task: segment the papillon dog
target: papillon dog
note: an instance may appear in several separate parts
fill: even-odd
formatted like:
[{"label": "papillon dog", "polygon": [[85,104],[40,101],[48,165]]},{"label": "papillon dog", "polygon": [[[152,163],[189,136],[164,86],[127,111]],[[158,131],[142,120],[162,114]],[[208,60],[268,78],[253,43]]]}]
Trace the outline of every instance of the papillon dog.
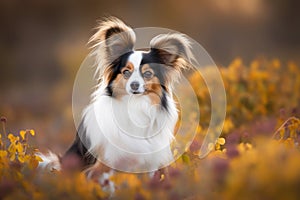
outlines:
[{"label": "papillon dog", "polygon": [[[178,118],[178,109],[172,92],[174,83],[178,80],[185,69],[191,67],[190,61],[193,57],[190,42],[185,35],[179,33],[159,34],[151,40],[148,50],[138,50],[134,49],[136,38],[134,30],[115,17],[109,17],[100,23],[95,34],[91,38],[89,42],[92,47],[92,55],[95,59],[95,76],[98,80],[98,84],[91,98],[91,103],[83,110],[82,120],[78,128],[74,142],[61,159],[59,159],[60,164],[49,165],[58,169],[70,165],[68,160],[75,158],[80,169],[86,169],[94,165],[101,163],[113,169],[129,172],[149,172],[158,170],[170,164],[174,159],[171,148],[171,144],[174,140],[174,133]],[[49,164],[55,155],[44,157],[45,164]]]}]

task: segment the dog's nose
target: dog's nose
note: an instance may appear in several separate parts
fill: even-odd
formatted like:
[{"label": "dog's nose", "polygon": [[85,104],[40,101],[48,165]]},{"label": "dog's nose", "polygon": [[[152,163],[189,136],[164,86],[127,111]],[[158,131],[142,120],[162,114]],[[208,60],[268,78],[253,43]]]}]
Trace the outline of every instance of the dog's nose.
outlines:
[{"label": "dog's nose", "polygon": [[138,90],[140,84],[138,84],[140,83],[135,81],[130,84],[131,89],[135,91]]}]

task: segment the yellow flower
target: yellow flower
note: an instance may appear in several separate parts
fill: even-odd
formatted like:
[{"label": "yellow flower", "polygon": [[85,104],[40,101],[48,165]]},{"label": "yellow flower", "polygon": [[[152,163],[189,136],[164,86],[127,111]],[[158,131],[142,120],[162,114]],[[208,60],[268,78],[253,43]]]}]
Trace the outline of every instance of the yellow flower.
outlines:
[{"label": "yellow flower", "polygon": [[221,150],[221,146],[225,144],[225,138],[218,138],[217,143],[216,141],[215,149],[217,150]]},{"label": "yellow flower", "polygon": [[42,158],[36,155],[34,155],[35,160],[40,161],[38,162],[42,162],[44,160]]},{"label": "yellow flower", "polygon": [[18,142],[15,146],[16,149],[18,153],[23,153],[24,147],[23,149],[23,144],[19,143]]},{"label": "yellow flower", "polygon": [[220,145],[224,145],[225,143],[225,138],[218,138],[217,144],[218,142]]},{"label": "yellow flower", "polygon": [[26,138],[26,134],[29,133],[33,136],[35,135],[35,131],[32,129],[28,130],[22,130],[20,131],[20,135],[23,140]]},{"label": "yellow flower", "polygon": [[25,138],[25,136],[27,132],[25,130],[21,130],[20,133],[21,138],[24,140]]},{"label": "yellow flower", "polygon": [[8,138],[10,141],[10,143],[14,143],[18,141],[19,141],[19,137],[18,136],[14,136],[14,135],[10,133],[8,136]]},{"label": "yellow flower", "polygon": [[24,163],[26,161],[26,157],[24,153],[20,154],[18,154],[18,158],[19,162]]},{"label": "yellow flower", "polygon": [[8,152],[4,150],[0,150],[0,157],[2,158],[6,157],[8,153],[6,153]]},{"label": "yellow flower", "polygon": [[34,136],[35,135],[35,131],[32,129],[29,131],[32,136]]},{"label": "yellow flower", "polygon": [[16,154],[15,153],[11,153],[9,157],[10,161],[14,161],[16,157]]}]

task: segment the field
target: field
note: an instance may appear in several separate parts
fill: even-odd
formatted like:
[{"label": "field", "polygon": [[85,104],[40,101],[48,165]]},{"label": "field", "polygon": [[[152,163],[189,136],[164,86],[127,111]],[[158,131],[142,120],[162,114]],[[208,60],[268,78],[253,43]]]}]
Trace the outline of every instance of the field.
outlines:
[{"label": "field", "polygon": [[[169,167],[169,173],[162,175],[156,174],[152,179],[146,174],[142,175],[121,173],[116,173],[109,179],[117,186],[112,198],[119,199],[259,199],[299,199],[300,195],[300,99],[300,68],[294,62],[282,62],[277,59],[268,60],[261,58],[256,59],[248,64],[244,64],[241,58],[237,58],[228,66],[219,66],[223,78],[227,97],[226,118],[224,124],[222,134],[208,156],[202,159],[199,158],[199,150],[210,121],[210,97],[202,78],[196,74],[192,74],[189,81],[196,90],[202,92],[196,93],[201,111],[201,116],[195,139],[180,158]],[[46,151],[37,138],[46,137],[42,130],[42,124],[38,127],[15,127],[16,131],[10,132],[9,122],[10,118],[4,115],[1,119],[0,156],[0,199],[106,199],[111,195],[98,184],[99,176],[88,180],[83,173],[72,174],[57,171],[49,172],[40,172],[37,168],[38,162],[42,160],[34,154],[40,150]],[[61,144],[68,145],[74,136],[70,135],[60,140]],[[68,124],[72,123],[72,116],[67,109],[65,117]],[[53,142],[58,137],[48,136],[49,141]],[[204,72],[213,77],[208,67]],[[190,111],[191,119],[194,112]],[[62,100],[57,98],[56,102]],[[2,114],[6,113],[5,108]]]}]

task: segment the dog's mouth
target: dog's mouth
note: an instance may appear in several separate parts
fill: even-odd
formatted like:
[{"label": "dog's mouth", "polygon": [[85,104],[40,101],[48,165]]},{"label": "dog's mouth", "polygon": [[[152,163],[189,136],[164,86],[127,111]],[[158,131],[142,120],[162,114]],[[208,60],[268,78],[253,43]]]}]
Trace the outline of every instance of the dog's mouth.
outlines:
[{"label": "dog's mouth", "polygon": [[147,95],[151,93],[157,93],[153,90],[150,90],[146,88],[145,89],[145,90],[141,92],[142,91],[129,91],[133,94],[138,95]]},{"label": "dog's mouth", "polygon": [[131,93],[135,94],[142,94],[142,92],[134,91],[134,92]]}]

